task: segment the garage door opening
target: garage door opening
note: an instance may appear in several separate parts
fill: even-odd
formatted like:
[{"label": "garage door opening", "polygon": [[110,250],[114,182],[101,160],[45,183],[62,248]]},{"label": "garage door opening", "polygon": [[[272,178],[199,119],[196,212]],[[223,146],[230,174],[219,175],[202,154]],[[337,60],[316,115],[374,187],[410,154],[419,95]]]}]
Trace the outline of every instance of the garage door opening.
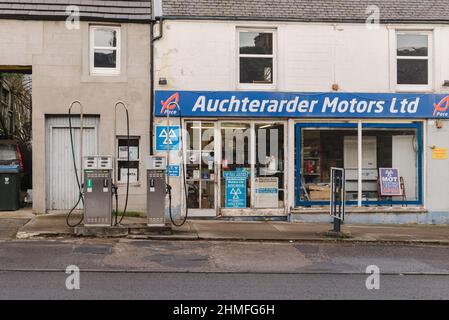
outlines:
[{"label": "garage door opening", "polygon": [[0,66],[0,164],[3,168],[16,166],[19,172],[18,175],[20,177],[19,206],[30,206],[32,202],[32,76],[31,67],[25,66]]},{"label": "garage door opening", "polygon": [[[62,211],[68,211],[76,204],[79,193],[76,181],[71,149],[69,119],[66,115],[46,116],[46,188],[47,200],[46,207],[48,213],[55,213]],[[100,117],[96,116],[83,116],[83,156],[90,156],[98,154]],[[80,155],[80,119],[78,115],[72,115],[72,130],[74,149],[76,155]],[[77,169],[80,170],[81,166],[79,157],[75,157]],[[82,203],[79,204],[78,209],[82,209]],[[76,174],[80,175],[80,171]]]}]

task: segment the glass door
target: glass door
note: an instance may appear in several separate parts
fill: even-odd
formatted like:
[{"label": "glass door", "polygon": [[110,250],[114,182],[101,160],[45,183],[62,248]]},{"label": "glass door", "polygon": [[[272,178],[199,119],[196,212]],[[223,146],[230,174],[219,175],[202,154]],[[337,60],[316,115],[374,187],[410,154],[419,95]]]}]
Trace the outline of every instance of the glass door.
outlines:
[{"label": "glass door", "polygon": [[233,122],[222,121],[220,125],[221,160],[220,173],[220,202],[219,206],[222,214],[226,215],[241,214],[253,214],[256,208],[261,215],[284,215],[285,185],[285,149],[284,142],[286,138],[283,122],[261,121]]},{"label": "glass door", "polygon": [[221,208],[226,209],[245,209],[251,207],[251,161],[250,157],[251,153],[251,140],[252,142],[251,126],[249,123],[227,122],[222,122],[220,131],[221,135],[221,182],[220,186],[221,192]]},{"label": "glass door", "polygon": [[193,216],[216,216],[216,208],[217,172],[215,146],[216,142],[215,137],[216,123],[212,122],[194,121],[186,121],[185,124],[187,135],[185,150],[186,177],[187,193],[187,205],[189,209],[189,214]]}]

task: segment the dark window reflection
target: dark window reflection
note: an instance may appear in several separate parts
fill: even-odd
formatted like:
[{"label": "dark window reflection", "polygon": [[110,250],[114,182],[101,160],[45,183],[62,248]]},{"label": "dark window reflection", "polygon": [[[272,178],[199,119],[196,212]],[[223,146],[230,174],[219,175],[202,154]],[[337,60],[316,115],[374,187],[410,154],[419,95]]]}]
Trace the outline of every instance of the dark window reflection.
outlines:
[{"label": "dark window reflection", "polygon": [[428,60],[426,59],[422,60],[418,59],[398,59],[397,64],[397,84],[425,85],[428,84]]},{"label": "dark window reflection", "polygon": [[95,50],[94,59],[94,66],[97,68],[116,68],[116,51],[114,50]]},{"label": "dark window reflection", "polygon": [[397,35],[397,56],[428,56],[428,35],[414,35],[410,34],[408,35]]},{"label": "dark window reflection", "polygon": [[273,60],[270,58],[240,58],[240,83],[273,83]]},{"label": "dark window reflection", "polygon": [[243,32],[240,32],[240,54],[269,54],[269,55],[273,54],[273,33]]}]

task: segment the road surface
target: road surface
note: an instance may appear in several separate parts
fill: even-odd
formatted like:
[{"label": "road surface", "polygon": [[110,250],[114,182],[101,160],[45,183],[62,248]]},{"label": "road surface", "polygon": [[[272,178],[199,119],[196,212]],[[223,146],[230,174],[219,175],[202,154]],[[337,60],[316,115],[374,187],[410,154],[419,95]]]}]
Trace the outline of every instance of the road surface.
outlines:
[{"label": "road surface", "polygon": [[[9,241],[0,243],[0,299],[202,299],[421,299],[449,299],[449,246],[419,246],[331,243],[222,242],[190,241],[72,240],[63,241]],[[79,290],[67,290],[66,281],[70,275],[64,272],[69,265],[76,265],[80,269]],[[367,290],[366,279],[372,274],[367,274],[367,266],[379,267],[379,289]]]}]

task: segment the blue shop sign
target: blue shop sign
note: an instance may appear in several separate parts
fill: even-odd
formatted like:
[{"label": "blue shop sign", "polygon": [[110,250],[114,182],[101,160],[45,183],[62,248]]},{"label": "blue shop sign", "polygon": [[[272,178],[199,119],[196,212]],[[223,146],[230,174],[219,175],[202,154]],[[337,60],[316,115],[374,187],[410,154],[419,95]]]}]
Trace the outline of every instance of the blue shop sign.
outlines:
[{"label": "blue shop sign", "polygon": [[227,171],[223,172],[224,177],[226,181],[226,194],[225,201],[226,199],[225,208],[246,208],[246,188],[248,173],[244,168],[239,168],[234,171]]},{"label": "blue shop sign", "polygon": [[169,165],[167,168],[167,176],[174,177],[179,177],[180,175],[180,165]]},{"label": "blue shop sign", "polygon": [[156,107],[155,116],[166,116],[167,112],[173,117],[253,117],[314,118],[318,117],[337,118],[449,118],[449,95],[439,94],[373,93],[323,93],[263,92],[191,91],[156,91],[156,101],[160,101]]},{"label": "blue shop sign", "polygon": [[246,182],[247,182],[246,178],[242,179],[242,178],[234,178],[228,177],[230,178],[226,178],[226,201],[225,208],[246,208]]},{"label": "blue shop sign", "polygon": [[180,150],[180,126],[164,126],[156,126],[156,151],[176,150]]}]

